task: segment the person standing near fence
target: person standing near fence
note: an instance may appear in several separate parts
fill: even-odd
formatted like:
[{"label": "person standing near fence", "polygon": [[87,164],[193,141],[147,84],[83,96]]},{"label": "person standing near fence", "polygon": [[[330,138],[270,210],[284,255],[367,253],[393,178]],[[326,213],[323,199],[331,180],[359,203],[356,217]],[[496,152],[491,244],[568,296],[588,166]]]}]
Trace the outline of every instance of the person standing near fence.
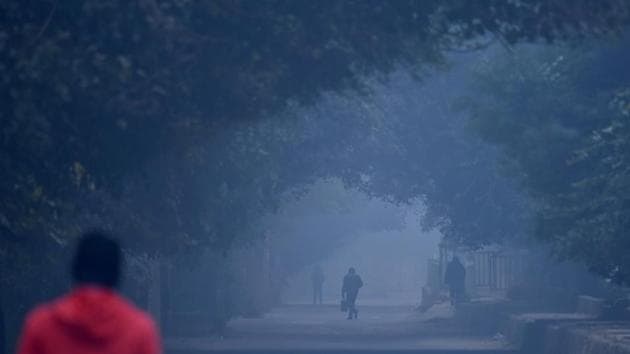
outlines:
[{"label": "person standing near fence", "polygon": [[455,305],[465,299],[465,285],[466,271],[464,266],[456,255],[452,260],[448,263],[445,276],[445,283],[449,289],[451,304]]}]

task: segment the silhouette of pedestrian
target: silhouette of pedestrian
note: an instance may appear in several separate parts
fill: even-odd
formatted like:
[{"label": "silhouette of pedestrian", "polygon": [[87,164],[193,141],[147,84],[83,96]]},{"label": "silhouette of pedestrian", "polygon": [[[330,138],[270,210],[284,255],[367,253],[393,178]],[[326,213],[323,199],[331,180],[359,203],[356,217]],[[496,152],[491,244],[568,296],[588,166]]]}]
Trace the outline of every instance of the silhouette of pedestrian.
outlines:
[{"label": "silhouette of pedestrian", "polygon": [[358,318],[358,311],[356,307],[356,301],[358,294],[359,290],[363,285],[362,278],[358,275],[353,267],[350,267],[348,273],[343,277],[342,292],[342,299],[345,303],[348,313],[348,319]]},{"label": "silhouette of pedestrian", "polygon": [[454,256],[447,266],[445,277],[445,283],[449,288],[451,304],[455,305],[465,299],[465,281],[466,273],[465,268],[457,256]]},{"label": "silhouette of pedestrian", "polygon": [[18,354],[161,354],[161,345],[159,335],[153,320],[146,314],[121,297],[115,290],[119,282],[121,269],[122,254],[118,243],[103,233],[91,232],[81,236],[72,264],[73,289],[66,295],[52,302],[40,306],[29,313],[24,325],[18,347]]},{"label": "silhouette of pedestrian", "polygon": [[312,287],[313,291],[313,304],[323,304],[323,284],[325,279],[323,271],[320,266],[315,266],[311,274]]}]

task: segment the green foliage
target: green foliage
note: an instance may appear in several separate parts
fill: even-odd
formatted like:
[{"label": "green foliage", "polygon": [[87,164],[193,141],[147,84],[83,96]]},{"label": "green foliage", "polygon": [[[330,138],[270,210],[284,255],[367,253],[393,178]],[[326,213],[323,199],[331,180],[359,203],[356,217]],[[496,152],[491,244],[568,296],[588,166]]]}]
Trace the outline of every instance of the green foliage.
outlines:
[{"label": "green foliage", "polygon": [[627,251],[630,247],[630,242],[626,231],[628,226],[629,208],[628,196],[630,191],[629,178],[629,156],[630,132],[628,128],[627,97],[627,90],[624,89],[614,95],[611,101],[611,111],[605,121],[606,127],[594,130],[574,153],[574,157],[568,164],[590,169],[590,173],[586,174],[572,184],[569,192],[554,201],[554,214],[555,218],[572,219],[574,223],[561,231],[567,236],[559,237],[564,254],[586,262],[594,271],[620,283],[630,284],[630,263],[627,256]]},{"label": "green foliage", "polygon": [[[215,1],[151,0],[137,2],[103,1],[3,2],[1,6],[0,55],[2,144],[3,194],[7,196],[1,208],[6,234],[73,234],[79,226],[72,220],[85,210],[76,203],[96,191],[114,203],[126,191],[130,175],[135,175],[153,161],[180,161],[205,155],[197,147],[218,136],[233,122],[268,116],[285,107],[288,100],[306,103],[318,98],[322,91],[361,87],[359,78],[376,73],[386,74],[397,67],[440,62],[443,49],[469,45],[474,40],[493,36],[508,41],[558,39],[615,31],[627,21],[627,2],[611,0],[595,4],[587,1],[524,2],[400,1],[393,2],[367,1],[322,2],[300,1]],[[230,152],[219,157],[210,152],[211,163],[239,165]],[[185,165],[176,168],[194,174],[194,165]],[[56,232],[49,231],[53,223],[60,223]],[[102,209],[87,214],[104,215]]]},{"label": "green foliage", "polygon": [[[282,124],[268,123],[291,104],[304,105],[320,100],[324,92],[364,89],[362,78],[369,76],[384,77],[400,67],[409,68],[441,63],[443,50],[481,45],[493,39],[509,42],[565,39],[614,32],[629,21],[627,0],[436,1],[353,1],[265,0],[261,1],[119,0],[8,0],[0,2],[0,194],[0,253],[27,252],[25,258],[2,268],[0,284],[10,284],[8,274],[43,274],[50,266],[41,255],[66,252],[71,240],[82,228],[98,226],[117,230],[129,247],[138,252],[173,254],[194,247],[230,248],[239,239],[257,235],[252,230],[260,216],[275,209],[282,192],[311,182],[319,177],[337,175],[349,184],[359,185],[377,167],[389,172],[393,165],[372,166],[352,152],[359,148],[383,158],[401,156],[399,143],[379,144],[387,120],[349,121],[350,132],[340,132],[334,120],[316,121],[317,116]],[[447,183],[436,189],[434,181],[462,182],[447,179],[450,164],[437,174],[424,174],[418,164],[403,158],[413,167],[402,176],[371,176],[373,194],[401,200],[425,194],[435,219],[448,220],[451,229],[459,216],[467,214],[466,194],[452,194],[451,203],[438,204],[450,190]],[[357,137],[369,137],[365,146],[352,146]],[[463,161],[465,153],[452,161]]]},{"label": "green foliage", "polygon": [[419,199],[426,207],[422,220],[426,229],[438,228],[441,233],[452,241],[466,246],[475,247],[485,244],[520,239],[527,230],[527,220],[530,216],[526,210],[527,198],[517,191],[514,184],[499,172],[496,150],[473,136],[465,128],[466,118],[454,110],[452,101],[462,94],[463,86],[460,80],[466,80],[467,75],[459,70],[451,73],[438,72],[421,84],[416,83],[404,76],[399,76],[389,84],[376,88],[377,95],[371,98],[373,105],[371,113],[381,119],[380,131],[361,151],[351,157],[352,161],[363,161],[365,165],[362,173],[369,177],[359,184],[370,194],[398,203],[408,203]]},{"label": "green foliage", "polygon": [[535,202],[531,207],[538,212],[536,236],[549,243],[557,256],[585,263],[594,272],[620,283],[630,283],[627,249],[630,245],[626,234],[628,178],[627,86],[630,78],[624,68],[630,55],[625,39],[610,44],[593,46],[589,49],[549,48],[542,49],[518,48],[509,58],[492,60],[479,68],[478,92],[482,93],[481,98],[475,98],[470,104],[473,125],[484,139],[499,146],[503,152],[510,170],[530,192]]}]

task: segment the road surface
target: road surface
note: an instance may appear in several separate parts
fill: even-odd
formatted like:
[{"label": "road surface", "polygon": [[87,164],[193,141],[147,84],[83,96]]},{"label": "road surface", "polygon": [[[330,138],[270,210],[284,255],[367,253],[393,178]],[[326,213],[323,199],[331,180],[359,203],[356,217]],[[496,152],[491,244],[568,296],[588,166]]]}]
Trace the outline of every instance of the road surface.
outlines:
[{"label": "road surface", "polygon": [[435,308],[424,314],[413,311],[413,307],[397,306],[360,306],[359,320],[346,320],[344,314],[335,306],[327,306],[293,305],[280,307],[259,319],[237,319],[230,322],[229,328],[223,336],[208,338],[170,338],[165,341],[167,354],[218,354],[229,353],[233,354],[310,353],[375,353],[383,354],[414,353],[468,354],[479,353],[514,353],[515,351],[498,338],[477,337],[466,335],[451,320],[452,311],[445,305]]}]

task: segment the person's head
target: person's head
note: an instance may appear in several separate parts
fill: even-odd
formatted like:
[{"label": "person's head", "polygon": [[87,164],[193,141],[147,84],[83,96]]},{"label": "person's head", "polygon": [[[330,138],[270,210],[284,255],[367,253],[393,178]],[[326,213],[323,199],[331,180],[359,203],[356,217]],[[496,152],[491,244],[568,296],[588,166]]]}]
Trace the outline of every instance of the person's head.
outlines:
[{"label": "person's head", "polygon": [[356,272],[355,268],[351,267],[350,267],[348,271],[349,274],[355,274]]},{"label": "person's head", "polygon": [[82,235],[79,240],[72,264],[72,276],[75,284],[90,284],[97,285],[109,288],[114,288],[118,285],[120,278],[122,258],[122,254],[118,242],[105,233],[98,231],[92,231]]},{"label": "person's head", "polygon": [[459,263],[460,261],[459,257],[458,256],[454,256],[453,259],[453,261]]}]

